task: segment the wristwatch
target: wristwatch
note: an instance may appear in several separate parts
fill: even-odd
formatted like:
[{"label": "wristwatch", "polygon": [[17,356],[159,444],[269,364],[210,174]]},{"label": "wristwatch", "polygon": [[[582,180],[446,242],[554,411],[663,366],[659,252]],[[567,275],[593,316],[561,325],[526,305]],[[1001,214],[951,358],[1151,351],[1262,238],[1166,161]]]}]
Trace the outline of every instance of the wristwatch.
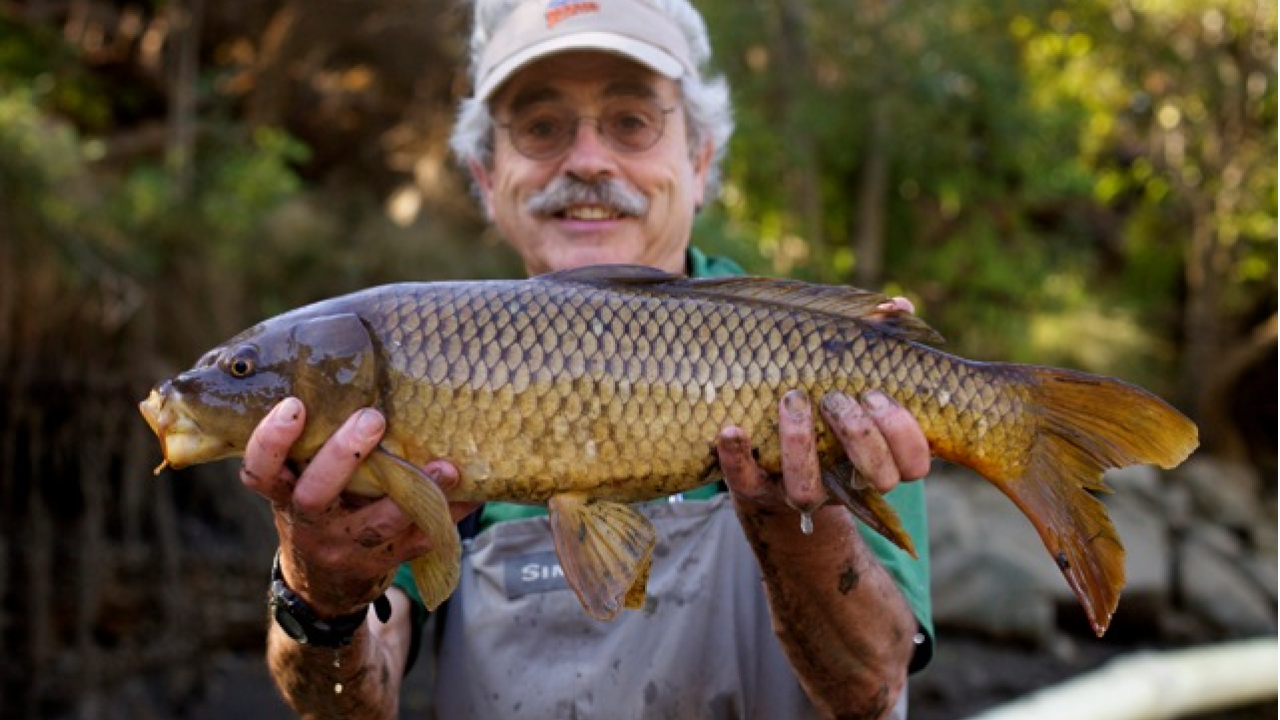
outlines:
[{"label": "wristwatch", "polygon": [[[350,644],[352,637],[365,620],[369,606],[353,613],[329,619],[320,618],[311,607],[285,583],[280,564],[280,552],[278,549],[273,562],[267,600],[270,614],[285,634],[299,643],[326,648],[339,648]],[[386,622],[391,616],[390,602],[383,593],[373,604],[376,614],[382,622]]]}]

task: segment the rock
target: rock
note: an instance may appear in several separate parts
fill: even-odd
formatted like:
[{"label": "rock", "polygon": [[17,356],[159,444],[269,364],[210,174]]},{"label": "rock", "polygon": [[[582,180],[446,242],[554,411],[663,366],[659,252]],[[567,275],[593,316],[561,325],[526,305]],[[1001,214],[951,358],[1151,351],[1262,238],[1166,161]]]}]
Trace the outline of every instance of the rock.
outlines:
[{"label": "rock", "polygon": [[1044,590],[1024,565],[997,554],[985,553],[983,549],[977,548],[969,552],[946,554],[942,566],[935,571],[933,610],[936,623],[950,628],[962,630],[999,640],[1010,640],[1042,647],[1051,646],[1055,631],[1055,604],[1051,594]]},{"label": "rock", "polygon": [[1268,560],[1258,555],[1252,555],[1242,559],[1239,565],[1240,569],[1249,579],[1269,600],[1273,606],[1278,601],[1277,583],[1277,563],[1274,555]]},{"label": "rock", "polygon": [[1275,500],[1271,500],[1269,512],[1264,512],[1249,534],[1251,542],[1248,547],[1249,555],[1241,561],[1241,568],[1270,599],[1273,605],[1280,599],[1278,588],[1277,541],[1277,525]]},{"label": "rock", "polygon": [[[1126,548],[1126,582],[1116,620],[1133,634],[1152,632],[1189,639],[1214,639],[1275,632],[1277,625],[1276,507],[1274,499],[1264,498],[1258,475],[1247,467],[1199,457],[1171,474],[1147,466],[1109,472],[1106,480],[1115,492],[1101,496]],[[935,622],[993,637],[1029,641],[1042,647],[1056,636],[1056,628],[1089,630],[1077,620],[1077,601],[1028,520],[998,489],[967,469],[947,465],[930,477],[928,489]]]},{"label": "rock", "polygon": [[1195,456],[1173,472],[1175,481],[1185,486],[1191,494],[1197,519],[1209,518],[1217,525],[1248,532],[1256,525],[1262,510],[1260,499],[1260,483],[1256,470],[1246,465],[1200,456]]},{"label": "rock", "polygon": [[1225,529],[1211,525],[1201,525],[1189,532],[1179,545],[1178,588],[1185,610],[1204,621],[1227,637],[1243,637],[1261,634],[1275,634],[1277,630],[1276,601],[1244,567],[1255,563],[1253,556],[1241,554],[1242,544]]},{"label": "rock", "polygon": [[932,472],[926,482],[926,496],[931,554],[936,560],[936,553],[942,552],[945,556],[947,549],[972,543],[977,533],[973,509],[968,499],[967,483],[984,482],[975,475],[961,477],[961,471],[946,468]]},{"label": "rock", "polygon": [[1075,598],[1030,523],[1005,495],[978,475],[962,468],[948,467],[930,476],[928,490],[934,619],[937,625],[960,629],[997,639],[1022,641],[1044,648],[1055,636],[1056,603],[1064,597]]},{"label": "rock", "polygon": [[1142,595],[1142,602],[1158,605],[1169,595],[1171,584],[1171,572],[1173,560],[1169,529],[1161,506],[1161,498],[1145,492],[1142,487],[1124,483],[1118,483],[1114,494],[1105,497],[1109,513],[1126,549],[1126,586],[1123,597],[1128,601]]},{"label": "rock", "polygon": [[[1057,622],[1054,607],[1071,607],[1078,601],[1027,518],[996,488],[969,470],[949,468],[930,477],[928,490],[935,621],[998,637],[1015,637],[1042,643],[1052,636]],[[1103,497],[1126,547],[1127,582],[1123,601],[1150,612],[1166,605],[1171,586],[1172,549],[1161,503],[1164,497],[1163,478],[1155,471],[1138,467],[1108,478],[1117,492]]]},{"label": "rock", "polygon": [[1118,492],[1140,497],[1152,504],[1161,505],[1167,500],[1169,490],[1175,485],[1169,482],[1156,467],[1145,465],[1137,465],[1108,471],[1105,475],[1105,483]]}]

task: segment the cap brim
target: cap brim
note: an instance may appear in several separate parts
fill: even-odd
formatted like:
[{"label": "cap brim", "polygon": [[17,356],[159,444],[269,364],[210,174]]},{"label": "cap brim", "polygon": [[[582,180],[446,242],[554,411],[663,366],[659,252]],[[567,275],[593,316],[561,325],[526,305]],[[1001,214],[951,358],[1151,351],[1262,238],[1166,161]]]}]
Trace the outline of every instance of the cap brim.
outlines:
[{"label": "cap brim", "polygon": [[685,74],[685,67],[677,58],[647,42],[610,32],[583,32],[551,39],[531,46],[506,58],[490,71],[476,92],[476,97],[486,101],[504,82],[521,69],[538,60],[553,55],[577,50],[600,51],[619,55],[635,61],[668,78],[676,79]]}]

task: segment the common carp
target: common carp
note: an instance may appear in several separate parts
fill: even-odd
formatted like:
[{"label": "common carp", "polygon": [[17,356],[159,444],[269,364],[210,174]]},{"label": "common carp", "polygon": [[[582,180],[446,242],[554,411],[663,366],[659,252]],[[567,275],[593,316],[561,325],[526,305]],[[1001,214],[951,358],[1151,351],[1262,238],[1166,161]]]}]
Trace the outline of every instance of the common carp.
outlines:
[{"label": "common carp", "polygon": [[[655,536],[647,520],[627,504],[695,488],[718,474],[713,442],[724,425],[738,424],[753,438],[762,468],[779,472],[778,401],[787,390],[800,389],[814,399],[834,390],[854,395],[879,388],[915,414],[935,456],[972,468],[1002,490],[1028,517],[1084,608],[1097,635],[1106,631],[1124,582],[1124,549],[1104,506],[1091,492],[1104,491],[1103,470],[1142,462],[1173,468],[1199,444],[1194,423],[1149,392],[1114,379],[1064,369],[971,361],[933,349],[938,335],[912,314],[876,315],[885,296],[857,289],[760,278],[689,279],[635,266],[602,266],[565,271],[523,280],[392,284],[326,300],[268,319],[205,354],[194,368],[160,384],[139,407],[162,445],[165,460],[156,471],[242,455],[252,431],[274,405],[292,394],[308,407],[306,427],[290,458],[303,466],[339,425],[359,407],[377,407],[388,419],[382,443],[361,464],[348,491],[371,496],[389,495],[431,539],[434,550],[410,562],[422,596],[432,609],[452,593],[459,576],[460,544],[446,505],[449,500],[546,503],[561,567],[587,612],[604,620],[642,600]],[[879,493],[856,480],[833,434],[820,426],[817,441],[827,491],[873,528],[912,553],[912,540]],[[417,468],[438,457],[456,464],[461,481],[447,496]]]}]

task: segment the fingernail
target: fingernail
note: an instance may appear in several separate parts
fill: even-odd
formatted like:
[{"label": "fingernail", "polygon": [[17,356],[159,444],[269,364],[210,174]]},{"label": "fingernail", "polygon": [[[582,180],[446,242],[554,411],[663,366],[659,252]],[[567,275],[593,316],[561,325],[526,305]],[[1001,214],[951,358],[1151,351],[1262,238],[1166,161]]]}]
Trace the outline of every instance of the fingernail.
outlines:
[{"label": "fingernail", "polygon": [[880,303],[876,306],[876,310],[883,312],[892,312],[898,310],[897,304],[893,301],[887,301]]},{"label": "fingernail", "polygon": [[793,415],[804,415],[808,410],[808,399],[804,392],[799,390],[791,390],[784,395],[783,404],[786,410]]},{"label": "fingernail", "polygon": [[292,397],[288,397],[277,405],[275,412],[278,418],[285,422],[290,423],[296,422],[300,419],[303,408],[301,402],[296,398]]},{"label": "fingernail", "polygon": [[370,440],[379,435],[384,430],[384,421],[382,415],[374,410],[364,409],[357,416],[355,428],[358,434],[366,440]]},{"label": "fingernail", "polygon": [[749,452],[749,443],[747,438],[740,433],[735,433],[731,434],[722,434],[720,442],[722,443],[725,449],[731,453],[738,454],[744,454]]},{"label": "fingernail", "polygon": [[893,404],[893,400],[881,390],[872,390],[864,394],[863,401],[871,410],[882,410],[888,408]]},{"label": "fingernail", "polygon": [[830,414],[835,415],[841,415],[848,410],[851,404],[851,400],[845,395],[839,392],[829,392],[822,398],[821,403],[824,410]]}]

